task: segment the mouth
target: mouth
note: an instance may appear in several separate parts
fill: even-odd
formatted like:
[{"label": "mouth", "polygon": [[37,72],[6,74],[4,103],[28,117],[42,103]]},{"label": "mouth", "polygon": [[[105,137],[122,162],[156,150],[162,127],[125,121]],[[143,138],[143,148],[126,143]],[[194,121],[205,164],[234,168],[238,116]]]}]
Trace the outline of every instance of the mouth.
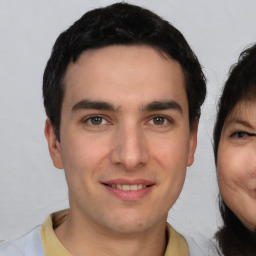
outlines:
[{"label": "mouth", "polygon": [[121,179],[117,180],[114,180],[110,181],[102,182],[102,184],[112,195],[116,196],[121,199],[131,201],[140,199],[149,194],[152,190],[155,184],[149,181],[141,180],[132,180],[134,181],[128,180]]},{"label": "mouth", "polygon": [[105,185],[110,187],[120,189],[118,190],[129,191],[135,191],[143,189],[147,187],[149,187],[153,185],[139,184],[134,184],[130,185],[126,184],[110,184],[102,183]]}]

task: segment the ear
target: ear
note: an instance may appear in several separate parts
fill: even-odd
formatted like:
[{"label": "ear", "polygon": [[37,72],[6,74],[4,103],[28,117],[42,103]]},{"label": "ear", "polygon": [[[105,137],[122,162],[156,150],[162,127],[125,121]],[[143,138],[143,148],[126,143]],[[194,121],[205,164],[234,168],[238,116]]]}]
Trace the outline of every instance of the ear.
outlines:
[{"label": "ear", "polygon": [[194,160],[194,156],[197,145],[197,137],[198,127],[199,119],[196,119],[194,122],[193,127],[191,127],[190,135],[189,146],[189,152],[187,166],[191,166],[193,164]]},{"label": "ear", "polygon": [[62,157],[61,152],[60,142],[57,139],[55,134],[54,129],[49,119],[47,119],[45,123],[45,130],[44,130],[46,138],[47,139],[49,152],[53,162],[54,166],[59,169],[63,169]]}]

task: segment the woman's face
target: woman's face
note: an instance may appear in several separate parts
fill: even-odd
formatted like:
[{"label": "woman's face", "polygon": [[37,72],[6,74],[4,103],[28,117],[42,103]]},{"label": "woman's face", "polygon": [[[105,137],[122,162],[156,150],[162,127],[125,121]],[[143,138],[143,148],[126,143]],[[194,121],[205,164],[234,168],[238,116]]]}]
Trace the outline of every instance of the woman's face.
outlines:
[{"label": "woman's face", "polygon": [[221,194],[223,199],[227,205],[247,228],[252,231],[256,229],[256,101],[243,102],[243,101],[237,104],[229,115],[225,121],[222,131],[219,144],[217,161],[218,179]]}]

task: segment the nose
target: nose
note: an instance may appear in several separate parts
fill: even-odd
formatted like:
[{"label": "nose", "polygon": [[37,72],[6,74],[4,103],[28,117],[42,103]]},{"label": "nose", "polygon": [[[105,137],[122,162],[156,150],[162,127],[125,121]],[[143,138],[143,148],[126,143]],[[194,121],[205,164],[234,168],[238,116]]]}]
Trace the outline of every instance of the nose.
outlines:
[{"label": "nose", "polygon": [[113,147],[111,152],[110,157],[112,163],[121,167],[127,170],[135,170],[144,165],[148,162],[149,157],[147,144],[143,132],[140,128],[136,127],[119,127],[117,131],[114,136],[113,143]]}]

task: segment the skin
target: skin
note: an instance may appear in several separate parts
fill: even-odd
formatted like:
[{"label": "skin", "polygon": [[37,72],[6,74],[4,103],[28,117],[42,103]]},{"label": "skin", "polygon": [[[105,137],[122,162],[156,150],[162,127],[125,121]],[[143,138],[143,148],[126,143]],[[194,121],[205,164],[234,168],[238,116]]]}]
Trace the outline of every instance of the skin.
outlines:
[{"label": "skin", "polygon": [[[69,190],[70,210],[70,217],[55,230],[58,237],[68,250],[74,255],[163,255],[166,246],[165,235],[166,221],[168,212],[180,194],[185,179],[186,167],[193,163],[196,145],[197,123],[190,130],[188,114],[188,105],[185,88],[185,80],[180,64],[157,51],[149,46],[110,46],[99,49],[84,51],[76,63],[69,64],[64,82],[66,86],[61,115],[60,136],[60,143],[56,138],[50,120],[46,122],[45,132],[53,162],[56,167],[65,170]],[[111,181],[124,184],[143,183],[150,184],[142,194],[129,192],[122,194],[106,185]]]},{"label": "skin", "polygon": [[256,227],[256,118],[255,113],[256,105],[256,101],[251,101],[247,102],[239,102],[227,118],[223,127],[218,150],[218,159],[217,163],[218,171],[218,180],[221,194],[225,202],[228,206],[240,220],[249,230],[254,231]]}]

